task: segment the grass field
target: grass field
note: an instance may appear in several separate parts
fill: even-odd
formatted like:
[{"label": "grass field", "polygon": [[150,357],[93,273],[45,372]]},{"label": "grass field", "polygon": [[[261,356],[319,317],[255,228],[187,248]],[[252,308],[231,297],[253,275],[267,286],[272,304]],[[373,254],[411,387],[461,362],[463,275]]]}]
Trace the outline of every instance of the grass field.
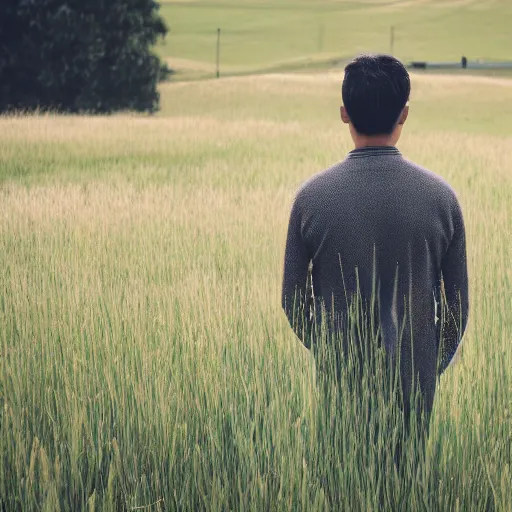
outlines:
[{"label": "grass field", "polygon": [[[105,118],[43,116],[0,119],[1,198],[0,203],[0,400],[0,495],[7,510],[116,510],[154,504],[146,510],[324,510],[328,499],[319,479],[328,457],[352,461],[330,474],[342,507],[375,509],[376,472],[361,440],[364,430],[357,415],[344,414],[345,427],[334,428],[344,442],[333,448],[326,440],[333,427],[319,409],[312,357],[294,338],[281,311],[279,294],[287,219],[294,190],[306,177],[343,157],[350,148],[349,137],[337,120],[340,74],[245,77],[163,86],[163,112],[156,117],[122,115]],[[466,216],[472,310],[462,358],[440,379],[426,461],[408,481],[390,481],[394,510],[511,510],[511,326],[512,286],[510,261],[512,116],[504,107],[512,100],[512,86],[504,80],[416,75],[410,120],[401,148],[407,156],[441,173],[457,190]],[[387,454],[385,436],[379,454]]]},{"label": "grass field", "polygon": [[235,0],[163,1],[162,11],[171,30],[165,42],[158,50],[177,72],[176,77],[182,79],[211,76],[215,73],[216,40],[217,28],[221,28],[221,73],[226,74],[297,69],[325,68],[365,51],[390,52],[391,26],[395,29],[393,53],[403,60],[458,61],[464,55],[471,59],[511,60],[512,32],[509,28],[509,21],[512,15],[512,3],[508,0],[276,0],[239,1]]},{"label": "grass field", "polygon": [[[100,117],[40,115],[0,118],[0,511],[142,510],[353,510],[512,511],[512,244],[512,80],[482,76],[414,74],[411,112],[399,147],[406,156],[444,176],[457,190],[466,220],[471,307],[469,327],[457,362],[442,376],[436,396],[425,460],[415,463],[413,445],[405,449],[405,478],[400,480],[393,472],[389,441],[397,433],[381,406],[381,419],[389,422],[373,448],[363,441],[374,425],[364,423],[359,406],[380,397],[342,395],[347,407],[343,414],[324,405],[315,381],[315,362],[293,335],[279,304],[286,224],[295,190],[308,177],[344,157],[352,143],[338,118],[342,73],[334,70],[325,73],[275,74],[163,84],[161,112],[157,116],[127,115]],[[383,13],[370,22],[386,24],[388,17],[415,12],[406,5],[441,13],[467,6],[466,16],[501,24],[510,9],[507,2],[396,2],[393,8],[375,0],[366,13]],[[178,2],[164,6],[164,11],[179,13],[189,24],[189,36],[176,34],[183,58],[202,63],[201,45],[191,48],[187,42],[194,30],[208,32],[217,10],[244,11],[233,2],[207,8],[204,3]],[[277,44],[275,52],[252,49],[246,66],[263,67],[296,54]],[[326,25],[332,8],[363,13],[363,2],[324,3]],[[307,8],[308,3],[276,6],[276,23]],[[252,4],[249,17],[259,28],[259,5],[267,14],[271,4]],[[479,54],[493,56],[502,45],[494,40]],[[460,53],[456,42],[467,35],[453,35],[453,53]],[[386,506],[378,506],[377,491],[384,492]],[[233,66],[241,65],[241,52],[233,57]]]}]

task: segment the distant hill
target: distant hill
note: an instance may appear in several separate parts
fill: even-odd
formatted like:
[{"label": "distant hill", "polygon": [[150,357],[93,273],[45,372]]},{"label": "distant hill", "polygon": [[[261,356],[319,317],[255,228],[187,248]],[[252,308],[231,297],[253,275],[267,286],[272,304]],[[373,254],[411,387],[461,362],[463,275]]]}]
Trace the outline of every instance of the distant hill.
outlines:
[{"label": "distant hill", "polygon": [[273,69],[295,69],[321,67],[331,67],[333,63],[364,51],[390,52],[391,46],[391,26],[395,27],[393,53],[404,60],[459,60],[463,54],[472,60],[481,58],[507,60],[512,58],[512,32],[508,24],[512,16],[512,2],[505,0],[359,0],[355,1],[333,0],[233,0],[207,1],[180,0],[162,2],[162,12],[167,19],[171,30],[166,41],[158,50],[183,77],[211,76],[215,68],[216,34],[217,28],[221,28],[221,70],[226,74],[255,72]]}]

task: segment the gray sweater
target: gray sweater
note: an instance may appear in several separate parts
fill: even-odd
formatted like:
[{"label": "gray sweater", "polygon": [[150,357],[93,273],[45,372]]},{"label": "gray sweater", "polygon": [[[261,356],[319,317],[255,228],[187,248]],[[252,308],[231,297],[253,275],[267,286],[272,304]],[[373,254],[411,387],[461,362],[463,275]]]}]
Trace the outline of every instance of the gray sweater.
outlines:
[{"label": "gray sweater", "polygon": [[[437,376],[446,369],[454,354],[465,330],[468,316],[468,286],[464,221],[459,203],[453,189],[439,176],[405,159],[395,147],[367,147],[351,151],[345,160],[309,179],[298,191],[292,207],[286,244],[282,293],[282,305],[294,330],[307,348],[314,348],[314,323],[320,321],[319,312],[328,318],[331,329],[341,328],[350,305],[356,295],[367,311],[374,296],[377,306],[372,309],[374,321],[378,323],[381,340],[389,354],[393,354],[401,339],[400,364],[404,393],[408,391],[413,371],[418,376],[427,411],[432,409]],[[442,280],[446,299],[442,301]]]}]

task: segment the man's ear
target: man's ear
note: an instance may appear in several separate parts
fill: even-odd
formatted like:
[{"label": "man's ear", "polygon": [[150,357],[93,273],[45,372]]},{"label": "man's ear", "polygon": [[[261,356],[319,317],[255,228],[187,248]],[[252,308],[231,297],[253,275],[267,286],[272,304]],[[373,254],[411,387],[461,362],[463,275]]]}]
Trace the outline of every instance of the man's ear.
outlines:
[{"label": "man's ear", "polygon": [[403,125],[406,121],[408,117],[409,111],[409,107],[410,106],[406,105],[403,110],[400,116],[398,124],[401,125]]},{"label": "man's ear", "polygon": [[340,109],[340,116],[343,122],[343,123],[348,124],[350,123],[350,119],[348,115],[344,106],[341,106]]}]

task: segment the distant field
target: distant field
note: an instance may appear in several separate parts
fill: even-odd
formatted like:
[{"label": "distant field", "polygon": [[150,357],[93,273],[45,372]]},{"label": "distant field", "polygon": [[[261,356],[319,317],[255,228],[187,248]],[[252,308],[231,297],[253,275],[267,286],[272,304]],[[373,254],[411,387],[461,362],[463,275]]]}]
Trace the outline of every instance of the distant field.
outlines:
[{"label": "distant field", "polygon": [[216,30],[221,27],[221,71],[228,74],[270,70],[329,68],[336,62],[366,51],[390,51],[390,27],[395,26],[394,54],[405,60],[459,60],[463,54],[471,59],[512,59],[512,32],[509,27],[512,16],[512,3],[507,0],[433,0],[355,1],[331,0],[301,1],[294,0],[258,1],[253,0],[195,1],[162,1],[162,11],[171,29],[166,41],[158,50],[177,71],[179,78],[212,76],[215,66]]},{"label": "distant field", "polygon": [[[0,119],[0,510],[47,511],[293,510],[512,511],[512,371],[512,244],[512,86],[509,80],[484,77],[414,75],[410,117],[399,147],[406,156],[444,176],[458,192],[466,219],[471,302],[470,323],[459,361],[442,376],[436,398],[426,461],[415,465],[412,447],[406,448],[406,478],[400,481],[393,473],[389,443],[396,430],[381,427],[378,445],[371,447],[363,440],[371,427],[356,407],[376,398],[370,394],[346,399],[346,411],[324,408],[315,385],[313,360],[290,331],[279,302],[285,234],[291,201],[300,182],[343,157],[352,145],[338,118],[341,72],[321,74],[281,74],[164,84],[162,88],[162,111],[158,116],[120,115],[107,117],[35,116]],[[210,23],[202,9],[183,3],[183,16],[198,12]],[[376,492],[385,490],[387,508],[379,507]],[[199,47],[189,58],[203,58]]]}]

